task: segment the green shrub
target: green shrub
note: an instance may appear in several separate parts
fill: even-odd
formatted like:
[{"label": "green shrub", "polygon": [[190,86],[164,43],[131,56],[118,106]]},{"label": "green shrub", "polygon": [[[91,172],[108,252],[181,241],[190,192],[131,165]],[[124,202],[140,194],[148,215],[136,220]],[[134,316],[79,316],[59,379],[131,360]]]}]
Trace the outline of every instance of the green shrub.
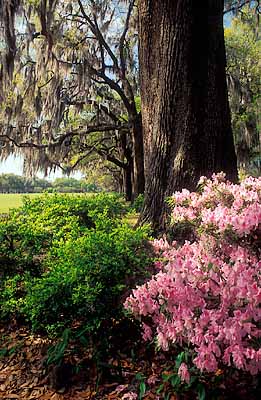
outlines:
[{"label": "green shrub", "polygon": [[9,216],[0,218],[0,258],[1,266],[0,277],[6,275],[11,275],[29,270],[36,274],[41,270],[42,260],[48,250],[59,242],[78,237],[84,234],[87,229],[102,229],[109,232],[112,228],[116,226],[119,218],[125,210],[123,200],[117,195],[102,194],[94,195],[75,195],[53,194],[45,194],[35,198],[24,198],[24,202],[22,207],[11,212]]},{"label": "green shrub", "polygon": [[126,211],[126,207],[121,197],[116,194],[80,195],[45,194],[35,198],[24,197],[23,206],[13,211],[7,216],[0,217],[0,318],[7,318],[14,314],[21,314],[21,308],[27,288],[32,287],[35,278],[39,278],[39,284],[43,273],[43,280],[46,276],[46,270],[50,269],[54,261],[61,258],[61,250],[66,242],[75,243],[78,249],[82,245],[75,240],[98,230],[109,234],[119,223],[121,215]]},{"label": "green shrub", "polygon": [[141,212],[144,202],[144,196],[143,194],[139,194],[135,200],[134,201],[132,205],[132,209],[136,212]]},{"label": "green shrub", "polygon": [[63,328],[70,327],[75,319],[83,330],[91,334],[96,334],[104,326],[111,323],[113,318],[118,318],[121,313],[121,298],[126,288],[126,284],[132,279],[137,281],[137,275],[144,275],[149,261],[146,247],[147,231],[145,227],[134,230],[124,225],[113,229],[110,233],[102,231],[90,231],[85,235],[77,239],[71,239],[57,247],[49,257],[47,264],[49,268],[40,278],[36,278],[27,284],[27,293],[22,311],[31,323],[34,330],[39,329],[59,333]]},{"label": "green shrub", "polygon": [[20,275],[16,275],[12,277],[5,279],[2,283],[0,289],[0,296],[1,312],[0,314],[3,319],[12,315],[16,315],[16,316],[20,315],[20,308],[24,299],[25,292],[24,287],[24,280]]},{"label": "green shrub", "polygon": [[57,344],[48,350],[48,363],[57,363],[62,362],[65,350],[69,342],[86,345],[92,342],[92,348],[104,355],[113,344],[110,338],[115,330],[125,322],[122,308],[123,298],[130,287],[141,280],[148,274],[147,267],[150,263],[150,249],[147,244],[148,229],[143,227],[135,230],[128,225],[124,225],[120,219],[128,209],[120,196],[107,194],[85,195],[45,194],[33,199],[25,198],[23,206],[0,220],[0,318],[5,320],[13,318],[28,322],[35,331],[42,331],[57,338]]}]

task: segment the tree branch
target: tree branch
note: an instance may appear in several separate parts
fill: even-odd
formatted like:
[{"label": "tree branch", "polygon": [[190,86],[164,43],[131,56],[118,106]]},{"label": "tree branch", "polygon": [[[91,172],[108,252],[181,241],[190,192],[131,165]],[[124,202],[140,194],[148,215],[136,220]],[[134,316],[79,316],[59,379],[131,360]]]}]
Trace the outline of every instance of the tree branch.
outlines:
[{"label": "tree branch", "polygon": [[80,162],[86,158],[91,154],[94,152],[99,155],[104,159],[111,162],[116,165],[122,169],[124,169],[128,166],[126,164],[107,152],[107,150],[110,151],[104,147],[101,149],[97,148],[97,145],[100,143],[95,143],[94,145],[89,147],[88,151],[80,157],[79,158],[71,167],[71,169],[74,169]]},{"label": "tree branch", "polygon": [[237,11],[244,7],[246,5],[250,3],[252,3],[250,2],[254,0],[246,0],[244,1],[240,4],[237,3],[239,2],[235,2],[229,9],[224,10],[223,15],[227,14],[228,13]]},{"label": "tree branch", "polygon": [[53,71],[50,71],[53,75],[43,84],[39,86],[38,85],[38,89],[41,89],[46,86],[51,82],[55,75]]},{"label": "tree branch", "polygon": [[112,60],[115,66],[119,71],[119,67],[117,58],[106,41],[105,40],[99,28],[97,23],[92,22],[90,18],[86,13],[85,11],[82,3],[81,0],[78,0],[78,3],[82,14],[88,23],[92,32],[97,38],[97,39],[100,43],[105,49]]},{"label": "tree branch", "polygon": [[0,134],[0,139],[5,139],[9,141],[19,148],[27,148],[31,147],[39,150],[48,148],[51,146],[55,147],[57,146],[61,146],[64,142],[66,139],[71,138],[77,136],[83,136],[96,132],[106,132],[129,128],[127,124],[119,126],[120,125],[98,125],[89,127],[83,131],[74,131],[66,132],[65,134],[61,135],[57,138],[51,143],[47,144],[39,144],[29,141],[31,142],[22,142],[18,143],[17,141],[7,134]]},{"label": "tree branch", "polygon": [[[125,94],[123,90],[118,83],[111,79],[104,71],[95,69],[86,59],[85,61],[87,62],[89,70],[93,73],[92,74],[101,79],[102,79],[102,81],[94,78],[92,75],[91,79],[96,83],[101,84],[105,84],[107,85],[117,93],[121,98],[128,112],[132,112],[133,108],[129,100]],[[78,64],[78,65],[81,63],[73,63],[60,59],[59,59],[54,55],[57,61],[64,64],[72,66]]]},{"label": "tree branch", "polygon": [[0,135],[0,139],[6,139],[15,145],[16,147],[21,148],[28,148],[30,147],[38,149],[38,150],[48,148],[48,145],[42,144],[38,144],[31,142],[23,142],[19,143],[14,139],[9,136],[10,135],[4,134],[2,135]]},{"label": "tree branch", "polygon": [[93,74],[102,79],[104,80],[102,81],[96,80],[92,78],[96,83],[102,83],[106,84],[112,89],[118,93],[122,100],[128,112],[132,112],[132,109],[131,104],[129,100],[120,86],[120,85],[107,76],[106,74],[101,71],[96,70],[96,69],[91,66],[90,67],[90,68],[93,73]]},{"label": "tree branch", "polygon": [[101,156],[106,160],[111,162],[121,168],[124,169],[127,167],[126,164],[119,160],[115,157],[109,154],[106,154],[105,152],[98,149],[95,149],[96,153]]},{"label": "tree branch", "polygon": [[126,66],[124,55],[124,44],[129,27],[130,17],[134,6],[135,0],[130,1],[130,2],[126,18],[125,22],[125,26],[119,42],[119,46],[120,60],[122,72],[122,73],[125,78]]}]

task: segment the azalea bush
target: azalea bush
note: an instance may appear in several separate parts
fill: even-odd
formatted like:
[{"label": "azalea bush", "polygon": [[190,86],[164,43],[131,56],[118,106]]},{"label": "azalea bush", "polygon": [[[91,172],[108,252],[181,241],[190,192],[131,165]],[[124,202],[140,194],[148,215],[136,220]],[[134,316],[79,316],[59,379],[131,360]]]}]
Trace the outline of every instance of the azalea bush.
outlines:
[{"label": "azalea bush", "polygon": [[155,250],[160,254],[156,266],[160,270],[148,282],[136,288],[125,302],[125,306],[134,316],[142,321],[143,338],[150,341],[155,340],[158,347],[165,351],[176,346],[186,348],[188,357],[180,366],[178,373],[183,381],[190,382],[190,367],[210,373],[215,372],[220,368],[232,367],[255,375],[261,370],[260,329],[261,310],[260,267],[261,187],[261,179],[248,178],[237,185],[226,181],[224,174],[218,174],[209,179],[204,177],[200,179],[198,192],[181,191],[175,193],[169,201],[172,211],[171,215],[172,225],[188,225],[194,232],[195,241],[178,246],[176,242],[170,243],[164,238],[154,241]]},{"label": "azalea bush", "polygon": [[225,180],[225,175],[221,173],[213,176],[211,180],[203,177],[199,180],[199,192],[190,192],[184,188],[181,192],[177,192],[169,199],[169,203],[172,208],[171,219],[172,217],[172,224],[181,223],[187,223],[193,226],[200,234],[204,232],[215,235],[220,234],[228,235],[234,239],[246,237],[248,235],[256,235],[260,227],[261,215],[261,178],[256,178],[248,177],[237,185]]}]

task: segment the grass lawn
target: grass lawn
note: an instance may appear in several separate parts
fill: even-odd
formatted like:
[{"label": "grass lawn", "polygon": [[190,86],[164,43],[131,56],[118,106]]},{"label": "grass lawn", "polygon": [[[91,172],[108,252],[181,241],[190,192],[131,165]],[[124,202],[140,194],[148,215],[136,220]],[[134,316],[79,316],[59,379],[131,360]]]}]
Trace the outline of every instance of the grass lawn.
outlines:
[{"label": "grass lawn", "polygon": [[34,197],[40,195],[38,194],[35,193],[31,194],[0,194],[0,214],[7,213],[11,208],[15,208],[21,206],[22,204],[22,199],[25,195],[27,196]]}]

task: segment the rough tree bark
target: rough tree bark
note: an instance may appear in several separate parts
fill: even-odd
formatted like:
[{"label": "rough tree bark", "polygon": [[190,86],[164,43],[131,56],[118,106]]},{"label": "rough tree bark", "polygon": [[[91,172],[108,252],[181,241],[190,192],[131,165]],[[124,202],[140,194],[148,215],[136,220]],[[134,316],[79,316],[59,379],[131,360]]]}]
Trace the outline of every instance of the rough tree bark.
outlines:
[{"label": "rough tree bark", "polygon": [[183,187],[194,190],[200,175],[208,175],[223,170],[232,181],[237,179],[236,159],[232,134],[225,73],[225,54],[223,24],[223,0],[208,0],[200,2],[196,0],[139,0],[140,73],[145,162],[145,203],[140,222],[150,221],[156,231],[164,226],[164,198]]}]

